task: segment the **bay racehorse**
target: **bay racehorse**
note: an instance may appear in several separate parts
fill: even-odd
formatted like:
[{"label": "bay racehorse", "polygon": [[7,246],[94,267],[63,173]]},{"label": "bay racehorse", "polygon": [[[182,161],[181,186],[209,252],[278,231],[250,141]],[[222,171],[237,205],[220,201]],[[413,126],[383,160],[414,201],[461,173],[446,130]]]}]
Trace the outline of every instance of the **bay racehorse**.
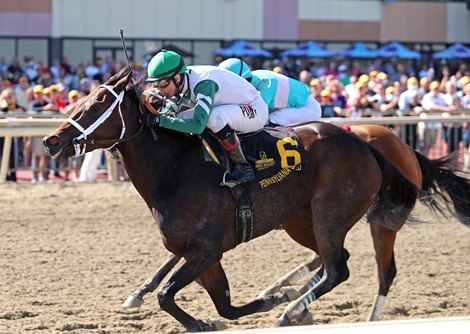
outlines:
[{"label": "bay racehorse", "polygon": [[[439,159],[431,160],[415,151],[398,138],[392,131],[382,126],[371,124],[351,125],[351,131],[359,137],[373,146],[383,154],[399,169],[401,173],[421,189],[421,202],[432,210],[445,218],[449,214],[454,215],[463,225],[470,226],[470,180],[457,170],[458,162],[458,155],[451,155]],[[390,288],[397,274],[394,252],[394,246],[397,233],[405,223],[407,217],[402,217],[395,222],[394,228],[386,227],[369,215],[369,224],[374,246],[379,282],[379,288],[367,320],[371,321],[380,320],[382,311]],[[123,307],[140,307],[146,294],[155,290],[164,278],[178,262],[180,258],[172,254],[156,272],[124,302]],[[283,287],[292,285],[307,274],[321,266],[321,258],[317,255],[281,277],[271,286],[260,293],[259,298],[271,295],[277,292]],[[313,237],[309,228],[299,229],[299,221],[283,223],[283,227],[294,240],[308,247]],[[300,290],[299,294],[304,294],[310,286],[321,278],[321,270],[317,275],[313,276],[308,284]],[[288,311],[280,321],[286,322],[289,318],[296,318]],[[298,299],[295,303],[299,305],[302,299]],[[309,319],[305,319],[302,323],[308,323]]]},{"label": "bay racehorse", "polygon": [[[67,120],[43,140],[47,152],[58,161],[99,148],[117,148],[130,178],[149,208],[159,228],[164,246],[175,256],[183,259],[157,294],[160,307],[171,315],[190,331],[204,331],[216,329],[215,325],[192,317],[175,303],[174,295],[196,279],[206,289],[220,315],[230,320],[246,315],[269,310],[287,300],[286,293],[261,297],[238,307],[231,305],[229,284],[220,261],[224,252],[236,247],[235,218],[235,202],[230,189],[218,186],[224,172],[217,163],[203,160],[203,144],[193,136],[161,128],[152,133],[140,123],[140,107],[135,85],[129,85],[133,71],[126,67],[81,101]],[[366,212],[375,222],[391,227],[406,217],[414,206],[419,189],[408,180],[377,150],[354,135],[326,122],[296,128],[296,133],[306,151],[307,167],[292,174],[281,182],[270,186],[253,195],[253,238],[259,237],[282,225],[292,230],[296,227],[312,237],[310,241],[298,240],[320,256],[324,273],[323,278],[308,291],[317,299],[348,278],[349,274],[347,263],[348,255],[343,246],[347,233]]]}]

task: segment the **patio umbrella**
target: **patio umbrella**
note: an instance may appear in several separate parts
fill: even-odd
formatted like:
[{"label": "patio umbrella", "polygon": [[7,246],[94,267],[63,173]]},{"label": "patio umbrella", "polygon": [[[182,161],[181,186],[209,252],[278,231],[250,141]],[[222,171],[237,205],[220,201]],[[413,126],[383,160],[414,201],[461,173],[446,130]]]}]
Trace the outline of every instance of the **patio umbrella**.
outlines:
[{"label": "patio umbrella", "polygon": [[325,58],[334,56],[334,53],[322,47],[314,41],[308,41],[301,44],[294,48],[283,51],[281,54],[282,57],[305,58]]},{"label": "patio umbrella", "polygon": [[356,42],[351,45],[351,46],[340,51],[336,54],[339,56],[351,58],[375,58],[379,55],[378,54],[377,50],[372,49],[362,42]]},{"label": "patio umbrella", "polygon": [[443,51],[437,52],[433,54],[433,58],[437,59],[448,58],[470,58],[470,48],[463,45],[459,43],[455,43]]},{"label": "patio umbrella", "polygon": [[234,42],[231,46],[224,48],[218,50],[214,52],[214,56],[218,56],[227,58],[230,57],[264,57],[268,58],[272,57],[272,53],[266,50],[257,47],[243,40],[239,40],[241,41]]},{"label": "patio umbrella", "polygon": [[378,52],[378,56],[384,58],[392,58],[413,59],[417,59],[421,58],[421,54],[419,52],[406,48],[405,46],[398,42],[393,42],[388,44],[377,50]]}]

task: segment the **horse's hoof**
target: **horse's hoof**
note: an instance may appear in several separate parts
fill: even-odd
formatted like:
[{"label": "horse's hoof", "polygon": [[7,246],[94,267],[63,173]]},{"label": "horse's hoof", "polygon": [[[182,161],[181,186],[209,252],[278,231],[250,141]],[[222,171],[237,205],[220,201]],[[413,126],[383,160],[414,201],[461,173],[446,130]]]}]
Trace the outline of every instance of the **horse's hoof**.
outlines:
[{"label": "horse's hoof", "polygon": [[211,318],[208,322],[210,323],[211,327],[212,330],[217,331],[221,331],[227,329],[228,327],[223,321],[219,320],[211,320]]},{"label": "horse's hoof", "polygon": [[276,324],[276,327],[281,327],[290,326],[291,324],[290,320],[289,319],[286,314],[283,314],[278,320]]},{"label": "horse's hoof", "polygon": [[282,287],[280,290],[281,293],[287,296],[290,302],[296,300],[301,297],[301,295],[298,291],[291,287]]},{"label": "horse's hoof", "polygon": [[313,325],[314,323],[313,317],[311,313],[306,309],[305,309],[299,317],[296,322],[296,325],[300,326],[303,325]]},{"label": "horse's hoof", "polygon": [[143,298],[140,297],[136,295],[130,295],[123,304],[122,307],[125,308],[139,308],[144,302]]}]

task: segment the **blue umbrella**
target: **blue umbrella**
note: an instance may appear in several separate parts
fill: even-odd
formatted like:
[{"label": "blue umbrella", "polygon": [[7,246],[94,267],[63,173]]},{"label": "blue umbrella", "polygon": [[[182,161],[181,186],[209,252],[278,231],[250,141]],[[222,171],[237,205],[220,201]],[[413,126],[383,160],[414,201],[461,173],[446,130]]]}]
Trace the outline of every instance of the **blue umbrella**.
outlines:
[{"label": "blue umbrella", "polygon": [[377,50],[374,50],[369,47],[365,44],[361,42],[358,42],[354,43],[349,47],[342,50],[337,53],[338,56],[353,58],[375,58],[379,55],[378,54]]},{"label": "blue umbrella", "polygon": [[234,42],[231,46],[224,48],[220,49],[214,52],[214,56],[219,56],[227,58],[230,57],[264,57],[268,58],[272,57],[272,53],[266,50],[256,47],[249,43],[243,40]]},{"label": "blue umbrella", "polygon": [[433,54],[433,58],[437,59],[448,58],[470,58],[470,48],[463,45],[459,43],[455,43],[446,49],[437,53]]},{"label": "blue umbrella", "polygon": [[394,58],[413,59],[417,59],[421,58],[421,54],[419,52],[406,48],[405,46],[398,42],[393,42],[388,44],[377,50],[378,51],[378,55],[379,57],[388,58]]},{"label": "blue umbrella", "polygon": [[334,56],[334,53],[322,47],[316,43],[312,41],[308,41],[301,44],[294,48],[283,51],[281,54],[282,57],[287,57],[308,58],[325,58]]}]

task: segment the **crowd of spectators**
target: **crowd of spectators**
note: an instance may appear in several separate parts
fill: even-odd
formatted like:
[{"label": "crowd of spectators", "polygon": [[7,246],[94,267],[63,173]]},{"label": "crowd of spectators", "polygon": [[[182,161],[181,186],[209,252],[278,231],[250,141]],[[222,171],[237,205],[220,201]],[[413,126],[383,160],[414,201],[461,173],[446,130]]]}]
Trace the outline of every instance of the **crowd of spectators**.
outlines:
[{"label": "crowd of spectators", "polygon": [[[470,110],[470,69],[463,63],[453,67],[440,66],[438,72],[433,66],[421,65],[416,68],[416,63],[411,61],[384,60],[358,61],[331,59],[319,61],[283,59],[274,59],[255,64],[251,63],[252,69],[261,68],[272,70],[297,79],[310,86],[311,93],[322,105],[322,117],[345,117],[354,118],[372,116],[411,115],[424,117],[431,114],[460,114]],[[43,65],[42,61],[30,56],[24,58],[21,64],[16,58],[9,62],[0,58],[0,110],[4,112],[33,111],[38,113],[48,111],[66,115],[70,113],[75,103],[122,68],[123,63],[116,63],[108,59],[97,59],[84,65],[74,67],[65,60],[56,63],[49,67]],[[7,177],[12,181],[16,181],[15,164],[32,167],[32,182],[47,181],[51,172],[57,177],[69,178],[70,171],[75,171],[74,179],[78,180],[81,161],[73,161],[74,166],[65,166],[65,175],[59,174],[58,166],[54,166],[44,152],[40,138],[17,138],[17,150],[13,150],[10,161],[12,170]],[[467,149],[470,141],[470,130],[468,124],[459,125],[435,123],[421,123],[417,125],[403,126],[400,130],[410,132],[406,136],[408,144],[425,153],[429,151],[439,136],[446,141],[448,153],[457,149],[462,141]],[[4,139],[0,138],[0,153]]]}]

